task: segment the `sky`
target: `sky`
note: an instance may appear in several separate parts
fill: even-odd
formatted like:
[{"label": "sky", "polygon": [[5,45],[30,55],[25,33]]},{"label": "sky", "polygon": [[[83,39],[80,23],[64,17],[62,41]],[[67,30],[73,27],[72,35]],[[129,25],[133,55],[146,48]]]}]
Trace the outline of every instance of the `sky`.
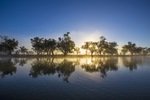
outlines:
[{"label": "sky", "polygon": [[75,42],[77,47],[81,47],[82,44],[84,44],[84,41],[98,41],[100,36],[105,36],[107,40],[111,42],[116,41],[120,47],[130,41],[134,43],[138,46],[146,47],[150,47],[150,0],[0,0],[0,35],[7,36],[14,38],[19,41],[19,46],[25,46],[31,49],[30,39],[36,37],[53,38],[57,40],[59,36],[62,37],[64,33],[69,32],[71,37]]}]

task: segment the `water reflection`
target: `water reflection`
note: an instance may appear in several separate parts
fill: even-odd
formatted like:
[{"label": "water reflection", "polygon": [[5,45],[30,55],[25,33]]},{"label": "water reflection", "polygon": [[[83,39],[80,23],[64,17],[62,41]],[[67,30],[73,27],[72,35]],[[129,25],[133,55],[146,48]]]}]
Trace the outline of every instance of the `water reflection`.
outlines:
[{"label": "water reflection", "polygon": [[27,58],[14,58],[13,60],[15,64],[19,64],[19,66],[24,66],[27,62],[29,59]]},{"label": "water reflection", "polygon": [[2,58],[4,59],[0,59],[0,77],[3,78],[7,75],[14,75],[12,74],[16,73],[17,69],[14,63],[13,61],[12,63],[12,58]]},{"label": "water reflection", "polygon": [[36,61],[31,64],[32,68],[31,67],[30,73],[29,75],[35,78],[39,77],[37,76],[46,75],[52,75],[56,73],[58,74],[58,77],[63,77],[63,80],[67,82],[69,82],[68,79],[70,77],[71,73],[73,73],[75,70],[75,63],[67,60],[65,58],[62,62],[58,63],[60,62],[55,63],[57,62],[54,63],[54,59],[53,58],[51,59],[45,59],[47,60],[41,59],[37,59],[37,61]]},{"label": "water reflection", "polygon": [[123,57],[122,59],[123,65],[129,69],[130,71],[134,71],[132,70],[137,69],[137,64],[142,64],[142,62],[143,64],[142,59],[139,59],[135,57]]},{"label": "water reflection", "polygon": [[58,65],[56,69],[59,74],[58,75],[59,77],[63,77],[63,80],[67,82],[69,82],[68,79],[71,74],[75,71],[75,64],[72,62],[68,61],[65,59],[59,64]]},{"label": "water reflection", "polygon": [[118,70],[118,65],[117,67],[118,59],[119,58],[97,58],[95,59],[91,58],[90,64],[87,60],[86,63],[85,63],[80,66],[84,69],[86,69],[84,70],[91,73],[94,72],[100,72],[100,76],[103,78],[107,76],[107,72],[110,71],[114,71]]},{"label": "water reflection", "polygon": [[30,73],[29,75],[35,78],[41,75],[49,75],[57,73],[56,72],[56,64],[52,61],[54,60],[50,61],[49,59],[47,60],[43,60],[45,61],[38,59],[36,60],[38,61],[36,61],[31,64],[31,68]]},{"label": "water reflection", "polygon": [[[117,71],[119,68],[124,67],[128,68],[131,72],[132,71],[135,69],[137,69],[138,65],[141,65],[145,60],[143,59],[148,59],[150,58],[138,57],[99,57],[96,58],[54,58],[56,59],[52,58],[0,58],[0,77],[2,77],[2,78],[7,75],[11,75],[12,76],[17,71],[17,67],[22,66],[23,66],[26,64],[28,64],[31,68],[29,74],[29,76],[33,76],[31,77],[36,78],[39,76],[50,75],[57,75],[58,77],[63,79],[64,81],[69,82],[69,80],[68,80],[71,75],[75,70],[75,68],[79,67],[83,69],[87,72],[90,73],[94,73],[98,72],[100,75],[100,77],[105,78],[107,75],[109,71]],[[149,63],[149,61],[146,62]],[[30,60],[31,59],[33,60]]]}]

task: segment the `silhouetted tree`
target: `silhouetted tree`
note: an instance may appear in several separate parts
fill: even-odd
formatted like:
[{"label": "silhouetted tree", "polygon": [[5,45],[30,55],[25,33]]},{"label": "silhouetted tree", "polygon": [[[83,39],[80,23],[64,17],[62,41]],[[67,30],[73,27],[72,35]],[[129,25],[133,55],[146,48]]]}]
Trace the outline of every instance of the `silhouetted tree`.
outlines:
[{"label": "silhouetted tree", "polygon": [[80,53],[80,49],[81,48],[77,47],[73,50],[75,51],[77,55]]},{"label": "silhouetted tree", "polygon": [[97,42],[89,42],[89,48],[88,48],[91,54],[92,57],[93,55],[93,53],[97,51]]},{"label": "silhouetted tree", "polygon": [[100,40],[97,45],[98,49],[98,53],[101,55],[104,50],[105,50],[107,45],[106,39],[103,35],[102,37],[101,35]]},{"label": "silhouetted tree", "polygon": [[42,54],[42,53],[44,49],[44,38],[35,37],[34,39],[31,39],[31,43],[33,48],[32,48],[37,54],[38,55]]},{"label": "silhouetted tree", "polygon": [[18,43],[19,42],[14,39],[10,39],[6,36],[0,36],[2,40],[0,44],[1,49],[0,50],[8,54],[9,55],[11,55],[13,51],[17,48],[18,44]]},{"label": "silhouetted tree", "polygon": [[81,46],[81,48],[86,50],[86,56],[89,48],[90,42],[84,42],[84,45]]},{"label": "silhouetted tree", "polygon": [[72,41],[70,35],[69,37],[70,32],[66,32],[68,33],[64,34],[63,38],[59,38],[58,45],[59,50],[65,55],[67,55],[69,53],[73,53],[74,47],[75,49],[75,44],[73,40]]},{"label": "silhouetted tree", "polygon": [[133,51],[137,54],[142,54],[143,48],[141,47],[135,47],[135,51]]},{"label": "silhouetted tree", "polygon": [[123,55],[127,55],[126,54],[128,51],[127,45],[124,45],[122,48],[121,53],[122,51]]},{"label": "silhouetted tree", "polygon": [[143,47],[141,51],[143,55],[148,55],[146,54],[150,53],[150,48],[144,47],[144,49]]},{"label": "silhouetted tree", "polygon": [[149,53],[150,53],[150,48],[146,48],[146,54]]},{"label": "silhouetted tree", "polygon": [[136,51],[136,44],[131,42],[128,42],[128,44],[123,46],[123,49],[125,49],[129,51],[132,56]]},{"label": "silhouetted tree", "polygon": [[20,52],[23,54],[27,54],[28,50],[28,49],[24,47],[26,46],[21,46],[23,47],[20,47]]},{"label": "silhouetted tree", "polygon": [[117,48],[116,47],[118,46],[116,42],[110,42],[106,44],[105,48],[104,53],[111,54],[109,55],[117,54]]},{"label": "silhouetted tree", "polygon": [[50,39],[45,39],[44,42],[44,49],[46,53],[47,51],[47,55],[51,55],[50,54],[54,55],[54,51],[55,51],[57,47],[57,43],[55,39],[54,39],[48,38]]}]

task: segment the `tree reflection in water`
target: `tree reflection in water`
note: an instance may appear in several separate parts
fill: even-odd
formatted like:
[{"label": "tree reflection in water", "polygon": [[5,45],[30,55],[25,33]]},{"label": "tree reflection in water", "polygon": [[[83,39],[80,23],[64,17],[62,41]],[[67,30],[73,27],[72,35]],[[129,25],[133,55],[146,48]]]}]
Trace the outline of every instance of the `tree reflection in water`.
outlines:
[{"label": "tree reflection in water", "polygon": [[30,58],[15,58],[13,59],[14,63],[15,64],[19,64],[19,66],[24,66],[27,62],[29,59]]},{"label": "tree reflection in water", "polygon": [[53,58],[49,58],[49,59],[44,60],[42,59],[38,59],[35,63],[34,61],[31,65],[32,67],[29,75],[35,78],[42,75],[52,75],[56,73],[58,73],[58,77],[63,77],[63,80],[67,82],[69,82],[68,79],[70,76],[75,70],[75,63],[67,60],[65,59],[60,63],[54,63],[54,62]]},{"label": "tree reflection in water", "polygon": [[94,58],[96,59],[91,58],[91,62],[89,63],[90,62],[86,62],[86,63],[81,65],[82,68],[86,70],[85,71],[93,73],[91,72],[100,72],[101,75],[99,75],[103,78],[105,78],[107,76],[107,72],[110,71],[114,71],[118,70],[118,65],[117,67],[118,59],[119,58],[113,58],[109,57],[111,58]]},{"label": "tree reflection in water", "polygon": [[122,59],[123,65],[129,69],[130,71],[134,71],[132,70],[137,69],[137,64],[142,64],[142,60],[137,58],[138,57],[123,57]]},{"label": "tree reflection in water", "polygon": [[17,69],[14,63],[14,61],[13,63],[11,58],[2,58],[4,59],[0,59],[0,77],[2,78],[6,76],[4,75],[14,75],[12,74],[16,73]]},{"label": "tree reflection in water", "polygon": [[35,78],[41,75],[49,75],[57,73],[56,72],[56,67],[57,65],[53,62],[53,58],[52,60],[49,59],[45,60],[41,59],[37,59],[37,61],[36,61],[31,64],[32,68],[31,67],[30,74],[29,75]]},{"label": "tree reflection in water", "polygon": [[[117,71],[118,69],[119,64],[118,63],[118,57],[93,57],[95,58],[91,58],[86,61],[85,61],[84,60],[88,58],[71,58],[73,59],[67,58],[56,58],[55,62],[54,59],[55,58],[37,58],[37,60],[33,62],[32,61],[31,67],[31,71],[30,69],[29,75],[35,78],[39,76],[46,75],[51,75],[58,74],[58,77],[63,78],[64,81],[69,82],[68,79],[75,70],[75,67],[79,66],[87,72],[91,73],[98,72],[99,72],[101,77],[104,78],[107,76],[107,72],[110,71]],[[0,77],[5,77],[5,75],[12,75],[17,72],[16,64],[18,64],[20,66],[24,66],[31,58],[0,58]],[[135,69],[137,69],[138,64],[142,64],[144,60],[143,61],[141,57],[121,57],[120,60],[125,67],[132,71]],[[82,62],[82,60],[84,61],[85,62]],[[59,59],[58,61],[56,60]]]}]

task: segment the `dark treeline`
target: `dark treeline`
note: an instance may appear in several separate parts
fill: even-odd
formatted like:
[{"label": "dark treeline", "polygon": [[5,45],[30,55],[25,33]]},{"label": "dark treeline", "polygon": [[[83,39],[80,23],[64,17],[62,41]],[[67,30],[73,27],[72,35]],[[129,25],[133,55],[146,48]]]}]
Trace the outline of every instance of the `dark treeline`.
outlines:
[{"label": "dark treeline", "polygon": [[[69,35],[70,35],[70,32],[67,32],[67,33],[62,36],[64,37],[59,37],[58,40],[56,40],[52,38],[45,38],[35,37],[31,39],[32,49],[34,51],[30,51],[24,46],[20,46],[22,47],[18,48],[18,44],[19,42],[17,40],[8,38],[7,36],[0,36],[0,53],[4,55],[10,55],[14,54],[16,55],[20,54],[25,55],[31,55],[35,52],[38,55],[56,55],[60,54],[67,55],[72,53],[76,53],[77,56],[80,52],[80,47],[76,47],[74,42]],[[118,46],[117,42],[108,42],[104,36],[101,36],[99,41],[86,41],[81,47],[81,48],[86,50],[86,54],[87,56],[89,52],[91,56],[96,55],[124,55],[128,54],[133,55],[147,55],[149,52],[150,54],[150,48],[146,47],[142,47],[136,46],[136,43],[133,43],[129,41],[127,44],[123,45],[121,50],[119,54],[118,51]]]}]

